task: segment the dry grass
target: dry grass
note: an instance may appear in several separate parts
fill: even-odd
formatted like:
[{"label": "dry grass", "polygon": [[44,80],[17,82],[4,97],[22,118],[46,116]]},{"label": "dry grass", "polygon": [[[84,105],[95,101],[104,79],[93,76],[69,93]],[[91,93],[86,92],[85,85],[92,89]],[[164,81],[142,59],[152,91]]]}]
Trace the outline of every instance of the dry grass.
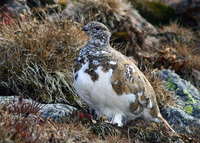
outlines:
[{"label": "dry grass", "polygon": [[99,137],[94,135],[91,130],[88,124],[82,124],[79,122],[74,122],[73,118],[67,117],[66,116],[64,122],[68,122],[66,123],[60,123],[54,122],[48,119],[49,120],[44,120],[40,117],[40,113],[38,113],[38,108],[42,109],[42,106],[37,103],[37,105],[34,101],[33,103],[28,103],[24,101],[22,97],[19,97],[19,99],[17,103],[13,102],[15,101],[10,101],[11,106],[7,103],[1,104],[0,113],[0,142],[56,142],[91,142],[89,141],[96,142],[104,142]]},{"label": "dry grass", "polygon": [[1,91],[1,94],[7,95],[14,94],[19,94],[25,97],[30,96],[35,99],[40,95],[43,101],[49,102],[56,101],[63,102],[68,102],[65,96],[70,95],[76,95],[73,87],[72,70],[73,63],[77,56],[78,52],[83,46],[88,38],[84,38],[84,33],[81,34],[80,25],[71,21],[63,21],[59,20],[51,22],[46,21],[40,22],[35,19],[30,19],[32,18],[28,17],[24,22],[15,23],[15,26],[5,26],[1,29],[0,36],[0,57],[1,83],[0,87]]},{"label": "dry grass", "polygon": [[127,1],[117,0],[79,0],[78,2],[74,1],[73,4],[74,6],[72,11],[76,13],[77,19],[80,23],[84,23],[85,24],[91,21],[98,21],[102,22],[111,27],[114,28],[114,22],[116,21],[120,21],[126,15],[127,11],[129,11],[131,7],[130,3],[125,2]]},{"label": "dry grass", "polygon": [[195,44],[192,45],[190,44],[178,42],[175,42],[175,46],[177,51],[177,56],[182,63],[183,71],[181,72],[176,72],[178,73],[182,76],[181,77],[189,81],[195,86],[196,86],[199,91],[200,91],[200,58],[200,52],[197,51],[198,47],[196,48]]},{"label": "dry grass", "polygon": [[192,44],[183,43],[175,41],[174,45],[176,48],[177,52],[185,62],[186,62],[188,67],[193,68],[199,70],[200,70],[200,53],[196,50],[198,49],[194,47],[196,46],[195,44],[191,45]]},{"label": "dry grass", "polygon": [[173,97],[173,93],[172,91],[168,91],[166,87],[166,84],[164,83],[163,82],[160,78],[159,80],[159,77],[155,75],[153,76],[150,71],[146,71],[145,74],[145,75],[151,84],[155,92],[158,105],[161,110],[162,110],[168,106],[170,105],[174,105],[175,104],[174,101],[175,99]]},{"label": "dry grass", "polygon": [[167,26],[163,26],[160,30],[160,32],[164,32],[167,35],[168,41],[167,43],[163,43],[164,47],[165,53],[160,56],[164,58],[167,63],[164,68],[168,68],[173,70],[177,73],[183,78],[187,80],[188,80],[199,89],[200,89],[200,80],[198,80],[200,76],[200,65],[199,60],[200,62],[200,56],[199,45],[200,41],[198,37],[198,32],[193,32],[191,29],[180,26],[177,22],[174,22]]},{"label": "dry grass", "polygon": [[159,29],[160,33],[162,30],[162,32],[166,32],[167,34],[167,32],[172,33],[180,37],[176,37],[183,40],[186,42],[193,40],[195,36],[194,37],[194,33],[191,28],[187,28],[182,26],[176,21],[173,22],[172,21],[169,25],[165,25],[163,26]]},{"label": "dry grass", "polygon": [[137,141],[146,142],[152,141],[153,142],[159,142],[163,141],[168,142],[175,140],[177,138],[171,137],[169,139],[169,133],[167,129],[162,125],[157,124],[141,120],[137,120],[129,123],[129,124],[124,126],[123,128],[119,128],[113,125],[100,121],[94,124],[89,120],[86,122],[76,121],[71,117],[62,117],[65,118],[64,122],[54,122],[50,120],[43,120],[38,112],[36,107],[34,111],[30,106],[25,106],[22,108],[26,108],[25,111],[30,111],[32,112],[20,113],[21,112],[15,113],[16,107],[17,108],[20,109],[24,103],[20,98],[14,108],[12,108],[6,103],[0,107],[0,142],[17,142],[15,143],[22,142],[111,142],[133,142]]},{"label": "dry grass", "polygon": [[64,123],[57,123],[50,121],[52,120],[43,121],[40,117],[39,115],[34,115],[36,116],[31,115],[23,117],[18,115],[13,114],[9,114],[8,111],[0,110],[0,131],[1,133],[0,138],[0,142],[62,142],[99,142],[99,141],[103,142],[102,140],[93,134],[92,133],[90,129],[87,125],[83,125],[79,123],[72,123],[72,122],[68,124]]}]

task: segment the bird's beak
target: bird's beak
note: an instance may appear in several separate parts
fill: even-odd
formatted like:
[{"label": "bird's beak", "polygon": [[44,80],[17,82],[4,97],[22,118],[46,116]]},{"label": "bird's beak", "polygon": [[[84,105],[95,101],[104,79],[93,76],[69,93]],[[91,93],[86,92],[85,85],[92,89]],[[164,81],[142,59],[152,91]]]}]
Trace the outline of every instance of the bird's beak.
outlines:
[{"label": "bird's beak", "polygon": [[81,30],[83,31],[87,31],[89,30],[85,27]]}]

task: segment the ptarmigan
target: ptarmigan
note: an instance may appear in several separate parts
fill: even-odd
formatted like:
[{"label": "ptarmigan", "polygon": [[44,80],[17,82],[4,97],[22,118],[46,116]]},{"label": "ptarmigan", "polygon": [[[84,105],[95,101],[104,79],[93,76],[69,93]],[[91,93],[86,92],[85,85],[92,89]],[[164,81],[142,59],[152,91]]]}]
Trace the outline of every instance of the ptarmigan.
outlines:
[{"label": "ptarmigan", "polygon": [[80,52],[77,59],[74,64],[73,71],[74,85],[77,92],[81,99],[92,108],[96,110],[99,116],[104,115],[111,119],[111,123],[117,123],[119,127],[123,125],[123,121],[127,121],[135,119],[140,117],[146,120],[157,122],[164,122],[173,132],[173,130],[165,119],[161,116],[157,103],[155,93],[152,87],[149,82],[143,74],[132,61],[131,61],[125,56],[111,47],[109,43],[111,34],[108,29],[105,25],[99,22],[92,21],[87,24],[82,30],[86,32],[89,36],[89,40]]}]

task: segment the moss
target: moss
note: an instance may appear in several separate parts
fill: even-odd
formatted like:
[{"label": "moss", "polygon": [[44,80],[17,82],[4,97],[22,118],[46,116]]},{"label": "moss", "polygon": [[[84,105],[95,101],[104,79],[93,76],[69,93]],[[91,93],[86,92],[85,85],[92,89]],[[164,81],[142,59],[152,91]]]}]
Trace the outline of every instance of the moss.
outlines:
[{"label": "moss", "polygon": [[112,34],[118,38],[117,40],[119,41],[117,42],[126,41],[130,38],[127,37],[129,37],[128,32],[117,32],[119,33],[114,33]]},{"label": "moss", "polygon": [[187,94],[187,95],[189,98],[187,102],[188,103],[196,103],[195,99],[192,97],[193,96],[186,91],[188,90],[183,90],[183,94]]},{"label": "moss", "polygon": [[190,105],[188,105],[184,107],[184,111],[185,111],[190,115],[193,111],[193,107]]},{"label": "moss", "polygon": [[197,108],[200,109],[200,106]]},{"label": "moss", "polygon": [[165,85],[169,88],[167,89],[174,90],[176,86],[177,85],[173,85],[175,84],[171,81],[173,80],[169,78],[167,81],[167,85]]},{"label": "moss", "polygon": [[187,92],[187,90],[183,90],[183,94],[187,94],[188,97],[192,98],[192,95]]},{"label": "moss", "polygon": [[192,98],[192,95],[190,94],[188,94],[188,97]]},{"label": "moss", "polygon": [[187,91],[185,90],[183,90],[183,94],[187,94]]},{"label": "moss", "polygon": [[194,98],[190,98],[187,102],[188,103],[196,103],[195,99]]},{"label": "moss", "polygon": [[58,4],[60,4],[62,10],[64,10],[66,6],[68,3],[68,1],[63,0],[59,0]]},{"label": "moss", "polygon": [[147,1],[144,1],[140,2],[136,2],[133,4],[142,16],[148,21],[154,25],[164,24],[169,24],[170,20],[174,20],[177,19],[177,14],[175,9],[171,7],[164,4],[165,3],[159,2],[154,1],[152,2]]}]

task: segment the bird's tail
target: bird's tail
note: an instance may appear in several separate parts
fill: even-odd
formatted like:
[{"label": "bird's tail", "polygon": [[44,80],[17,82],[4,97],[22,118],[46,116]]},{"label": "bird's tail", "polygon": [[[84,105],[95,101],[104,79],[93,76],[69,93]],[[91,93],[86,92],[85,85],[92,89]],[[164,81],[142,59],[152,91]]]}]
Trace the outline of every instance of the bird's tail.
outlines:
[{"label": "bird's tail", "polygon": [[164,123],[171,132],[172,130],[172,132],[171,136],[175,136],[180,138],[181,137],[177,134],[176,130],[175,132],[174,130],[165,119],[161,116],[160,118],[159,116],[160,121]]},{"label": "bird's tail", "polygon": [[172,129],[172,128],[166,120],[162,117],[160,118],[164,123],[172,132],[177,133],[173,130],[175,129]]}]

